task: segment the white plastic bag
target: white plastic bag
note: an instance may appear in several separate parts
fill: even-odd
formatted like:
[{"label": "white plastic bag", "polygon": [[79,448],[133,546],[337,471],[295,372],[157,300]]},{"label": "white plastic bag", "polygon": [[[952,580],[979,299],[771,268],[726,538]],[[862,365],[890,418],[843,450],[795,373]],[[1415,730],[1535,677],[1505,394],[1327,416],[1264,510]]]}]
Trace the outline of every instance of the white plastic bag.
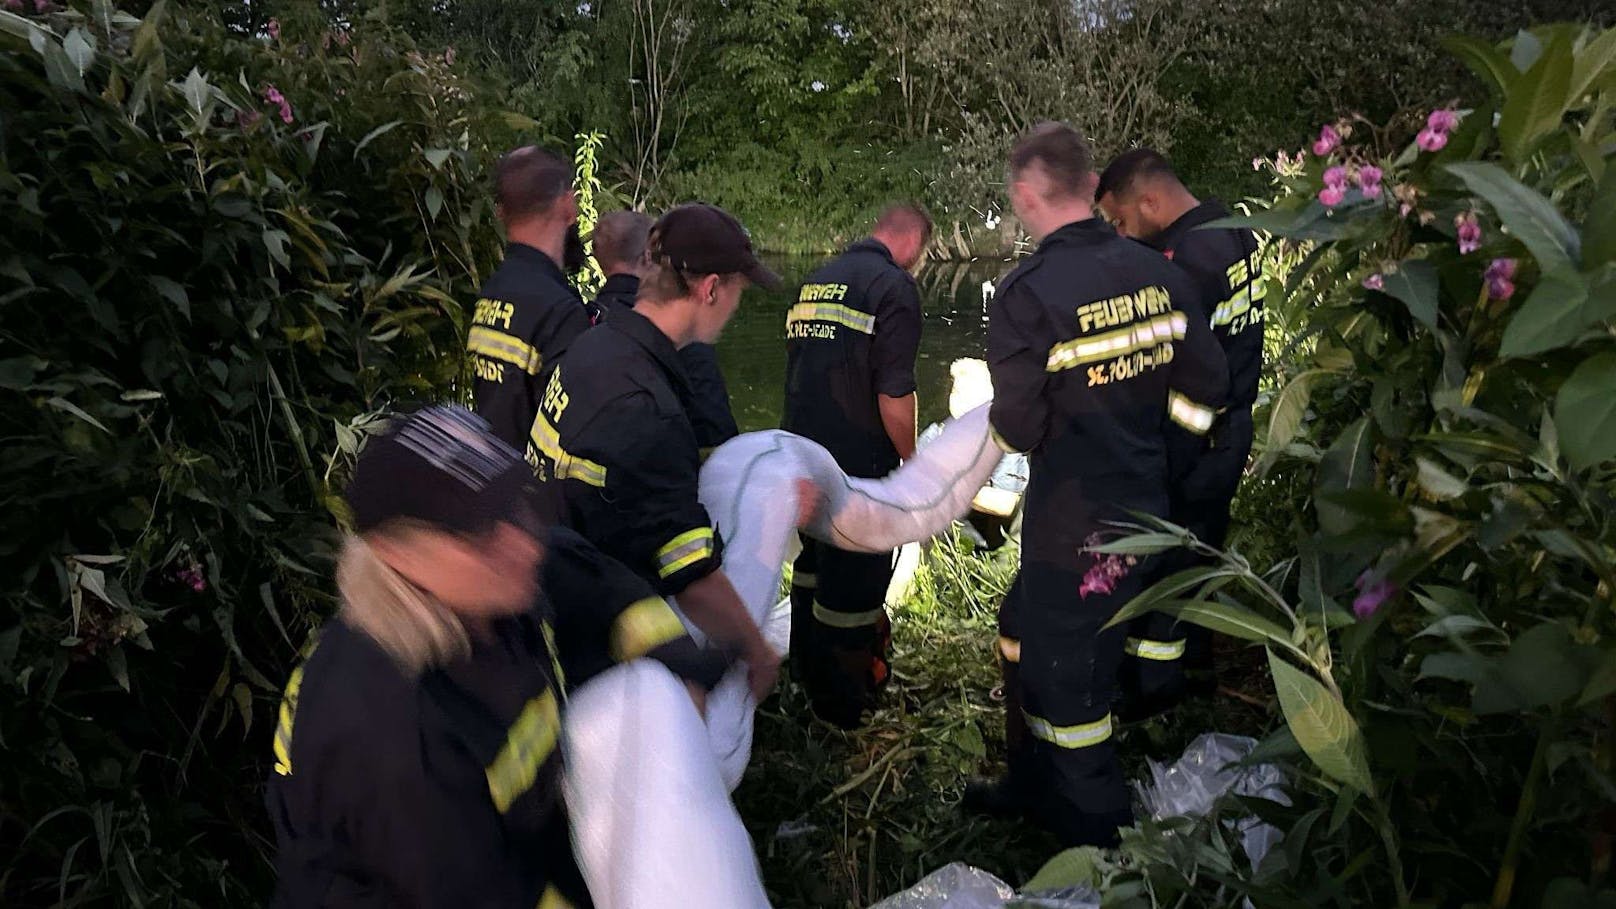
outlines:
[{"label": "white plastic bag", "polygon": [[[1243,796],[1263,798],[1288,806],[1290,801],[1284,790],[1285,777],[1275,765],[1265,764],[1246,767],[1231,766],[1246,758],[1257,745],[1256,739],[1220,733],[1204,733],[1196,738],[1176,762],[1165,766],[1154,761],[1149,762],[1151,780],[1135,784],[1145,811],[1156,820],[1177,816],[1202,817],[1209,813],[1218,799],[1231,792]],[[1236,822],[1242,836],[1242,844],[1255,869],[1273,846],[1283,839],[1282,831],[1249,816]]]}]

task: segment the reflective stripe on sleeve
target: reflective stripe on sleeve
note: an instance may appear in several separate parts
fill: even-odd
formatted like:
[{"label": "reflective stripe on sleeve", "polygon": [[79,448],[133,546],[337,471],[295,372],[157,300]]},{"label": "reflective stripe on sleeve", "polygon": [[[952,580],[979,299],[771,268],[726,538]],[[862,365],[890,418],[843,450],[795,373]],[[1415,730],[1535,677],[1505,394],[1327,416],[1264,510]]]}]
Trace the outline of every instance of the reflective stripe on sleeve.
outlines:
[{"label": "reflective stripe on sleeve", "polygon": [[713,554],[713,530],[709,527],[699,527],[676,536],[661,548],[656,555],[657,569],[660,578],[665,579]]},{"label": "reflective stripe on sleeve", "polygon": [[994,443],[1003,451],[1010,454],[1020,454],[1024,452],[1010,443],[990,424],[990,436]]},{"label": "reflective stripe on sleeve", "polygon": [[605,488],[607,468],[590,460],[573,456],[562,447],[558,432],[541,410],[536,416],[530,432],[530,440],[535,448],[554,464],[554,476],[558,479],[576,479],[598,488]]},{"label": "reflective stripe on sleeve", "polygon": [[1187,318],[1181,311],[1173,311],[1112,331],[1065,341],[1051,347],[1046,363],[1046,371],[1055,372],[1089,363],[1107,360],[1155,347],[1160,344],[1183,339],[1187,331]]},{"label": "reflective stripe on sleeve", "polygon": [[794,571],[791,584],[794,588],[811,589],[818,589],[817,576],[815,573],[803,571]]},{"label": "reflective stripe on sleeve", "polygon": [[531,375],[538,375],[542,370],[542,356],[538,350],[520,339],[486,326],[473,326],[468,333],[467,348],[469,352],[512,365]]},{"label": "reflective stripe on sleeve", "polygon": [[807,321],[821,321],[837,323],[866,334],[874,334],[875,316],[841,304],[812,302],[795,304],[788,311],[786,323],[788,327],[796,322]]},{"label": "reflective stripe on sleeve", "polygon": [[1198,435],[1203,435],[1209,431],[1217,413],[1212,409],[1196,403],[1182,393],[1175,391],[1169,391],[1168,400],[1170,418],[1185,429]]},{"label": "reflective stripe on sleeve", "polygon": [[273,750],[276,761],[274,767],[276,774],[289,777],[292,772],[292,763],[290,753],[296,708],[305,666],[299,665],[291,674],[281,702],[273,743]]},{"label": "reflective stripe on sleeve", "polygon": [[1112,718],[1110,714],[1095,722],[1070,726],[1056,726],[1045,719],[1023,711],[1031,734],[1037,738],[1063,748],[1074,749],[1095,746],[1108,740],[1112,734]]},{"label": "reflective stripe on sleeve", "polygon": [[550,690],[528,702],[509,730],[506,741],[492,763],[485,770],[489,791],[497,810],[503,815],[514,801],[531,788],[544,762],[555,749],[559,727],[559,708],[554,691]]},{"label": "reflective stripe on sleeve", "polygon": [[684,636],[687,632],[683,623],[664,599],[649,597],[632,603],[614,621],[611,638],[611,650],[614,661],[625,662],[641,657],[663,645]]},{"label": "reflective stripe on sleeve", "polygon": [[1144,659],[1160,661],[1172,661],[1180,658],[1185,654],[1186,643],[1184,639],[1173,641],[1161,641],[1137,638],[1128,638],[1125,644],[1125,652],[1129,655]]},{"label": "reflective stripe on sleeve", "polygon": [[816,621],[830,627],[842,629],[853,629],[866,627],[877,624],[885,615],[884,608],[880,607],[862,612],[843,612],[831,610],[815,601],[813,605],[813,615]]},{"label": "reflective stripe on sleeve", "polygon": [[573,904],[564,897],[552,886],[547,886],[535,909],[574,909]]}]

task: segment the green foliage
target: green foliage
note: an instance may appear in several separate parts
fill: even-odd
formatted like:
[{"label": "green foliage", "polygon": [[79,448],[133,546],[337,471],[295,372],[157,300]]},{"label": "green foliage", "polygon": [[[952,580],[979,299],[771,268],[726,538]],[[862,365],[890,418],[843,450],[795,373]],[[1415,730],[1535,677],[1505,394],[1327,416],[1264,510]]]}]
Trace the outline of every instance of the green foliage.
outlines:
[{"label": "green foliage", "polygon": [[[1608,51],[1616,33],[1552,25],[1498,46],[1453,42],[1493,95],[1467,113],[1440,152],[1355,145],[1281,169],[1279,197],[1270,209],[1236,220],[1309,245],[1272,304],[1312,346],[1280,359],[1285,383],[1266,408],[1255,484],[1268,487],[1269,540],[1290,538],[1294,550],[1257,563],[1187,541],[1218,563],[1156,586],[1128,610],[1157,609],[1264,644],[1286,729],[1272,741],[1294,750],[1295,805],[1270,813],[1288,833],[1283,862],[1162,890],[1163,872],[1147,863],[1130,865],[1115,880],[1148,879],[1158,906],[1184,891],[1208,902],[1229,885],[1261,904],[1356,905],[1535,904],[1539,894],[1569,894],[1600,862],[1592,830],[1616,791],[1608,747],[1616,645],[1616,407],[1616,350],[1604,178],[1616,153],[1616,66]],[[1371,199],[1356,189],[1334,208],[1318,201],[1326,165],[1384,170],[1385,193]],[[1156,540],[1179,529],[1152,523],[1130,539]],[[1460,226],[1475,219],[1477,249],[1461,248]]]},{"label": "green foliage", "polygon": [[384,25],[357,15],[340,31],[313,12],[281,16],[279,37],[237,35],[199,9],[157,2],[139,19],[101,1],[36,17],[0,12],[0,196],[8,221],[1,235],[0,418],[6,440],[0,527],[8,584],[0,599],[0,903],[13,904],[249,905],[267,893],[266,826],[254,781],[263,779],[279,683],[313,625],[330,610],[327,580],[342,509],[335,496],[352,456],[380,410],[454,393],[467,301],[501,249],[482,176],[493,153],[513,145],[529,120],[505,112],[481,80]]}]

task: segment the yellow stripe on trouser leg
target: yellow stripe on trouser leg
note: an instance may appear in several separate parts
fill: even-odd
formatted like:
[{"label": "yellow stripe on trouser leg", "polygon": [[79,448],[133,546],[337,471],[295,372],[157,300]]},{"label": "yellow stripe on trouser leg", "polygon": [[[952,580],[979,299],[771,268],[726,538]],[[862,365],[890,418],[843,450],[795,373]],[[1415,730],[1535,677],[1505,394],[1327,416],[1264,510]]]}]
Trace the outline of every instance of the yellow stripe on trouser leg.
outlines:
[{"label": "yellow stripe on trouser leg", "polygon": [[999,636],[997,645],[999,654],[1003,660],[1009,663],[1020,663],[1021,643],[1019,639],[1003,636]]},{"label": "yellow stripe on trouser leg", "polygon": [[545,889],[536,909],[574,909],[573,904],[560,894],[552,885]]},{"label": "yellow stripe on trouser leg", "polygon": [[877,624],[884,615],[884,609],[880,607],[862,612],[841,612],[828,609],[816,601],[813,606],[813,615],[820,623],[831,627],[845,629],[855,629]]},{"label": "yellow stripe on trouser leg", "polygon": [[1029,731],[1034,737],[1062,748],[1075,749],[1096,746],[1106,741],[1112,736],[1112,716],[1108,713],[1099,721],[1069,726],[1056,726],[1048,720],[1024,711]]},{"label": "yellow stripe on trouser leg", "polygon": [[1185,654],[1186,643],[1184,639],[1173,641],[1160,641],[1138,638],[1128,638],[1125,645],[1125,653],[1140,658],[1161,661],[1173,661],[1181,658]]},{"label": "yellow stripe on trouser leg", "polygon": [[791,586],[804,589],[818,589],[817,576],[815,573],[803,571],[794,571],[791,582]]},{"label": "yellow stripe on trouser leg", "polygon": [[625,662],[643,656],[659,647],[686,635],[686,630],[681,620],[664,599],[649,597],[631,604],[615,620],[612,631],[611,649],[614,660]]},{"label": "yellow stripe on trouser leg", "polygon": [[1169,415],[1172,420],[1187,430],[1198,435],[1203,435],[1209,431],[1217,414],[1213,409],[1196,403],[1186,396],[1176,391],[1170,391],[1168,397]]}]

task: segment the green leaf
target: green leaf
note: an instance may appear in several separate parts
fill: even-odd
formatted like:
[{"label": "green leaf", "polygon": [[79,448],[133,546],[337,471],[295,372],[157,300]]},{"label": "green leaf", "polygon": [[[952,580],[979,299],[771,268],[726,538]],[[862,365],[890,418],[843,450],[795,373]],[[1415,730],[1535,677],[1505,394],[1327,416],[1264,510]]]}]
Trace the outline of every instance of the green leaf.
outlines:
[{"label": "green leaf", "polygon": [[290,269],[290,259],[286,248],[291,239],[286,232],[276,229],[262,231],[262,239],[265,246],[272,259],[283,268]]},{"label": "green leaf", "polygon": [[1303,372],[1285,386],[1270,409],[1268,431],[1260,472],[1265,472],[1296,437],[1310,402],[1313,385],[1331,374],[1328,370],[1313,369]]},{"label": "green leaf", "polygon": [[1515,37],[1511,49],[1510,62],[1516,70],[1523,73],[1535,64],[1543,52],[1543,47],[1539,38],[1531,32],[1526,30],[1520,30]]},{"label": "green leaf", "polygon": [[394,120],[369,131],[355,146],[353,154],[354,159],[358,160],[360,152],[374,140],[402,124],[403,120]]},{"label": "green leaf", "polygon": [[1581,314],[1588,299],[1589,286],[1585,277],[1568,266],[1547,271],[1506,327],[1499,349],[1500,357],[1525,357],[1566,346],[1576,341],[1588,324]]},{"label": "green leaf", "polygon": [[1496,627],[1484,620],[1468,615],[1458,614],[1445,616],[1430,624],[1415,635],[1416,638],[1423,637],[1444,638],[1449,639],[1462,638],[1480,631],[1497,632]]},{"label": "green leaf", "polygon": [[74,404],[60,397],[52,397],[45,402],[52,407],[77,417],[94,426],[110,436],[112,432],[92,416]]},{"label": "green leaf", "polygon": [[188,74],[182,86],[183,93],[192,111],[198,115],[202,114],[210,98],[212,89],[207,80],[197,68],[193,67]]},{"label": "green leaf", "polygon": [[1471,654],[1455,652],[1441,652],[1429,655],[1422,661],[1418,679],[1434,678],[1466,682],[1473,684],[1479,682],[1487,673],[1486,658]]},{"label": "green leaf", "polygon": [[1366,203],[1349,204],[1332,210],[1315,201],[1298,211],[1268,209],[1245,215],[1230,216],[1202,225],[1196,229],[1218,229],[1242,227],[1298,240],[1332,241],[1346,238],[1350,232],[1350,220],[1348,216],[1354,208],[1368,208]]},{"label": "green leaf", "polygon": [[1476,682],[1472,709],[1479,715],[1516,712],[1556,706],[1579,697],[1596,669],[1589,658],[1592,648],[1576,644],[1565,626],[1555,622],[1546,622],[1529,628],[1514,641],[1507,653],[1492,662],[1488,672]]},{"label": "green leaf", "polygon": [[74,28],[68,34],[62,44],[63,50],[81,77],[88,71],[94,61],[96,51],[93,37],[86,34],[82,29]]},{"label": "green leaf", "polygon": [[1462,496],[1468,489],[1468,485],[1465,481],[1450,474],[1433,462],[1424,458],[1416,458],[1416,476],[1418,484],[1433,500],[1442,501]]},{"label": "green leaf", "polygon": [[1506,231],[1527,247],[1543,271],[1569,266],[1580,258],[1580,240],[1576,232],[1549,200],[1522,184],[1496,165],[1482,162],[1463,162],[1447,165],[1447,170],[1462,180],[1471,191],[1485,200],[1493,207]]},{"label": "green leaf", "polygon": [[441,170],[446,161],[452,153],[452,149],[428,149],[423,152],[426,159],[433,168]]},{"label": "green leaf", "polygon": [[1081,886],[1092,887],[1097,884],[1098,860],[1101,856],[1099,850],[1091,846],[1068,849],[1051,858],[1021,889],[1022,893],[1031,894],[1068,889]]},{"label": "green leaf", "polygon": [[1298,743],[1323,773],[1341,783],[1364,793],[1373,792],[1361,732],[1356,722],[1339,699],[1314,677],[1296,668],[1270,650],[1269,663],[1280,705],[1289,727]]},{"label": "green leaf", "polygon": [[1157,610],[1187,622],[1240,639],[1262,643],[1275,643],[1282,647],[1290,646],[1291,634],[1272,621],[1243,606],[1203,600],[1178,600],[1161,604]]},{"label": "green leaf", "polygon": [[1537,60],[1511,87],[1500,116],[1498,132],[1502,147],[1509,160],[1518,163],[1528,158],[1542,138],[1561,124],[1565,113],[1572,76],[1572,56],[1570,41],[1562,36],[1552,41]]},{"label": "green leaf", "polygon": [[1577,105],[1600,79],[1610,74],[1616,63],[1616,29],[1610,29],[1588,43],[1575,55],[1568,94],[1568,104]]},{"label": "green leaf", "polygon": [[1563,453],[1574,469],[1580,470],[1606,461],[1616,456],[1616,354],[1607,352],[1593,356],[1583,361],[1561,387],[1556,398],[1554,414]]},{"label": "green leaf", "polygon": [[1393,271],[1384,274],[1384,292],[1404,303],[1415,319],[1430,329],[1436,329],[1439,303],[1438,294],[1439,281],[1436,270],[1429,262],[1422,260],[1405,260]]},{"label": "green leaf", "polygon": [[424,199],[430,220],[435,221],[444,204],[444,198],[442,192],[435,186],[429,186],[424,193]]},{"label": "green leaf", "polygon": [[1089,552],[1120,555],[1152,555],[1178,548],[1183,545],[1184,539],[1177,534],[1163,533],[1137,533],[1110,541],[1102,545],[1085,549]]},{"label": "green leaf", "polygon": [[1616,651],[1607,651],[1602,660],[1592,674],[1578,700],[1578,706],[1588,706],[1616,693]]},{"label": "green leaf", "polygon": [[121,646],[114,646],[107,653],[106,661],[109,670],[115,680],[124,691],[130,691],[130,683],[126,655]]},{"label": "green leaf", "polygon": [[123,392],[120,396],[120,400],[131,403],[135,403],[161,399],[164,396],[160,392],[148,389],[136,389]]},{"label": "green leaf", "polygon": [[[1591,270],[1609,263],[1616,263],[1616,166],[1607,166],[1594,197],[1589,204],[1587,218],[1582,227],[1583,241],[1582,262],[1585,269]],[[1616,36],[1616,28],[1610,33]]]},{"label": "green leaf", "polygon": [[1474,37],[1459,35],[1443,39],[1441,45],[1459,59],[1486,83],[1495,95],[1502,97],[1507,94],[1514,81],[1521,74],[1495,45]]},{"label": "green leaf", "polygon": [[189,321],[191,317],[188,295],[184,287],[169,277],[154,274],[147,277],[148,282],[162,297],[170,302]]}]

